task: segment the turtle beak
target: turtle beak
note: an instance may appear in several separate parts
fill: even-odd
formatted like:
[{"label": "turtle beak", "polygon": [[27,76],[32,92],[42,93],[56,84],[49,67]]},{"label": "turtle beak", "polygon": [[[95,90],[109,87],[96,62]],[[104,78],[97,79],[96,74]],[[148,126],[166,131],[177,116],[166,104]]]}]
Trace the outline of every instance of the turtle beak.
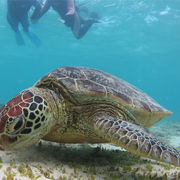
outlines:
[{"label": "turtle beak", "polygon": [[7,149],[12,148],[10,147],[14,145],[13,144],[17,141],[17,137],[12,137],[5,135],[1,135],[0,138],[0,149]]},{"label": "turtle beak", "polygon": [[4,147],[8,145],[8,137],[4,135],[1,135],[0,138],[0,148],[1,146],[4,150]]}]

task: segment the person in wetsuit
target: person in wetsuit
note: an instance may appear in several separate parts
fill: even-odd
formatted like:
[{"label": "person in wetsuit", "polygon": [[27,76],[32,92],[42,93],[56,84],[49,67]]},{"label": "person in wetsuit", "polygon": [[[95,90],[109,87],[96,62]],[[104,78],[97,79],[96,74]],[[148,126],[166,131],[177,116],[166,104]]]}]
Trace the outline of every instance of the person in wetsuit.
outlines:
[{"label": "person in wetsuit", "polygon": [[49,9],[51,7],[56,11],[58,12],[62,19],[59,21],[63,23],[68,27],[70,27],[74,35],[77,39],[81,39],[87,32],[89,30],[93,23],[97,23],[98,21],[93,18],[87,20],[81,19],[83,18],[79,16],[77,9],[76,9],[74,0],[46,0],[44,5],[40,12],[39,17],[38,19],[46,13]]},{"label": "person in wetsuit", "polygon": [[18,25],[21,24],[23,28],[24,31],[33,43],[38,43],[39,40],[37,38],[34,34],[29,32],[29,20],[28,13],[31,8],[32,7],[34,6],[35,8],[32,15],[30,16],[31,20],[36,19],[40,12],[41,8],[41,7],[40,3],[36,0],[7,0],[7,9],[8,7],[7,14],[7,20],[11,27],[14,31],[16,36],[17,43],[20,45],[24,45],[24,41],[20,33]]}]

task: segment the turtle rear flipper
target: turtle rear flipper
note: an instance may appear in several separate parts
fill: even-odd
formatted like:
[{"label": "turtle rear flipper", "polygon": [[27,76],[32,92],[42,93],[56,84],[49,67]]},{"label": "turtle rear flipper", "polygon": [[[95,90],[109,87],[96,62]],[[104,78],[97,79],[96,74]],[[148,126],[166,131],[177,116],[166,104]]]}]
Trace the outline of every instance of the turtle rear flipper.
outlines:
[{"label": "turtle rear flipper", "polygon": [[103,112],[103,113],[99,114],[93,118],[95,132],[103,138],[108,141],[114,143],[132,153],[136,154],[153,159],[170,163],[175,165],[178,166],[180,165],[180,152],[174,148],[164,144],[150,134],[145,128],[141,127],[138,125],[125,121],[122,119],[117,119]]}]

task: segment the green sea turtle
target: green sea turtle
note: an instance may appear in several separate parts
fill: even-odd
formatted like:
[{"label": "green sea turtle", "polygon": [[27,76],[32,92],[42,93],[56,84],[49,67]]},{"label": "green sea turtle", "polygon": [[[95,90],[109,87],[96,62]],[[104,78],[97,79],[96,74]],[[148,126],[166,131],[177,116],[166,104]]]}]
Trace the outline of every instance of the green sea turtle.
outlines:
[{"label": "green sea turtle", "polygon": [[10,149],[28,146],[39,141],[41,139],[62,143],[113,143],[124,148],[128,151],[149,158],[167,162],[176,165],[180,165],[180,154],[178,150],[163,143],[149,133],[146,129],[164,117],[172,113],[162,107],[146,94],[128,83],[110,74],[98,70],[82,67],[61,67],[51,72],[38,81],[34,86],[24,90],[7,103],[0,111],[0,144],[5,149]]}]

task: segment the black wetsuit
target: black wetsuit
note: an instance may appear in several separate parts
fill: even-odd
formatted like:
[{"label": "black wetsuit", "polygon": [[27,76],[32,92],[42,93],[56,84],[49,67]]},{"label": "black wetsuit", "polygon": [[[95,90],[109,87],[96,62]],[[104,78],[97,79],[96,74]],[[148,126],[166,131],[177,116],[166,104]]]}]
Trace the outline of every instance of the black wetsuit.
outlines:
[{"label": "black wetsuit", "polygon": [[62,18],[65,22],[64,24],[69,27],[70,27],[75,37],[78,39],[82,38],[86,33],[92,25],[95,22],[92,20],[84,20],[81,18],[76,10],[74,3],[74,0],[46,0],[46,1],[43,7],[39,16],[39,18],[45,14],[49,9],[51,7],[56,11],[57,11]]},{"label": "black wetsuit", "polygon": [[9,23],[14,31],[16,32],[20,31],[18,29],[18,24],[21,23],[24,29],[24,31],[28,32],[29,22],[28,17],[28,13],[31,7],[34,6],[35,8],[33,13],[31,17],[31,19],[36,19],[39,14],[41,7],[40,3],[36,0],[7,0],[8,11],[7,16],[8,23]]}]

